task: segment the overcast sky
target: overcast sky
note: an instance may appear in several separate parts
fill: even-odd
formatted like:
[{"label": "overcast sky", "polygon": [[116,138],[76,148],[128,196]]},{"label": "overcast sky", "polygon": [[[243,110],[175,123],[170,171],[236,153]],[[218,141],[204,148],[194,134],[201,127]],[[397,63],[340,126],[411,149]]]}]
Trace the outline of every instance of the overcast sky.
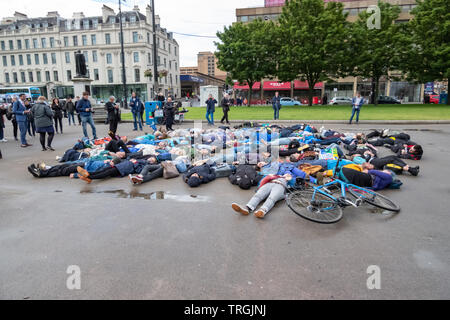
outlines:
[{"label": "overcast sky", "polygon": [[[236,20],[235,9],[248,7],[263,6],[264,0],[155,0],[156,13],[161,16],[161,25],[169,31],[183,33],[208,36],[215,36],[217,30],[223,30],[223,25],[229,25]],[[45,16],[48,11],[58,11],[62,17],[71,18],[73,12],[84,12],[85,16],[101,15],[101,8],[104,3],[117,11],[118,9],[117,0],[78,0],[74,1],[58,0],[24,0],[14,1],[0,0],[1,6],[1,17],[12,16],[15,11],[24,13],[31,17]],[[215,51],[214,39],[193,37],[173,34],[180,46],[181,66],[195,66],[197,62],[197,52],[202,51]],[[145,6],[151,2],[148,0],[126,0],[125,9],[130,10],[137,4],[145,15]]]}]

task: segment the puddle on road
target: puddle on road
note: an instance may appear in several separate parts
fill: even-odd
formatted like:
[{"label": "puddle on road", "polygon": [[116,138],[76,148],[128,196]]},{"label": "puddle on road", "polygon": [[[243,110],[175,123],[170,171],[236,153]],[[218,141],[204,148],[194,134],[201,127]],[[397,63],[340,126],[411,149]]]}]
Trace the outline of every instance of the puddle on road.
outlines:
[{"label": "puddle on road", "polygon": [[210,198],[205,196],[191,195],[177,195],[169,193],[164,191],[160,191],[148,193],[143,193],[136,190],[133,190],[129,192],[122,189],[118,190],[81,190],[80,193],[83,194],[101,194],[110,195],[116,198],[125,199],[133,199],[156,200],[171,200],[179,202],[209,202]]}]

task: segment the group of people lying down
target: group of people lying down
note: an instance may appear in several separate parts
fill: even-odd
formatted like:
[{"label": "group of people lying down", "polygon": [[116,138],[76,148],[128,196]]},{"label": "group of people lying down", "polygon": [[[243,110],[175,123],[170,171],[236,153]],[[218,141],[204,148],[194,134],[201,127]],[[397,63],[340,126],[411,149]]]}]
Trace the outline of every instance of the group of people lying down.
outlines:
[{"label": "group of people lying down", "polygon": [[[131,140],[123,136],[118,136],[110,132],[108,137],[95,140],[81,139],[61,156],[57,157],[58,165],[50,166],[43,163],[29,165],[28,170],[35,178],[43,178],[67,176],[73,179],[79,179],[89,184],[96,180],[119,177],[128,177],[132,184],[139,185],[161,178],[171,179],[182,175],[183,181],[193,188],[206,184],[218,178],[228,178],[231,183],[245,190],[257,186],[257,192],[244,207],[233,203],[232,208],[237,212],[247,215],[253,212],[257,218],[264,218],[278,201],[284,199],[287,189],[294,186],[299,180],[306,180],[314,184],[321,185],[325,179],[334,175],[334,171],[339,163],[340,178],[358,186],[370,188],[376,191],[388,188],[398,188],[401,184],[396,175],[406,173],[416,177],[420,170],[419,166],[411,166],[407,161],[412,160],[419,161],[422,157],[423,151],[420,145],[412,141],[409,134],[387,130],[374,131],[367,134],[361,133],[343,133],[323,128],[318,129],[305,123],[289,127],[261,125],[249,122],[233,128],[223,127],[211,129],[178,129],[169,133],[163,129]],[[379,156],[379,147],[390,149],[391,155]]]}]

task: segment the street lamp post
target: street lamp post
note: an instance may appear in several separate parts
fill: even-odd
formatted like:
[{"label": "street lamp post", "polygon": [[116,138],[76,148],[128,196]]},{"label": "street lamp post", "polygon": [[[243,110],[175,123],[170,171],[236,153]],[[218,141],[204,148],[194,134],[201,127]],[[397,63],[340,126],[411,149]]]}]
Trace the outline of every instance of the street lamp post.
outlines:
[{"label": "street lamp post", "polygon": [[156,44],[157,40],[155,14],[155,0],[150,0],[152,11],[153,32],[153,57],[154,73],[153,71],[154,77],[154,90],[153,88],[154,96],[154,100],[156,100],[156,96],[159,91],[158,88],[158,77],[159,79],[158,70],[157,47]]},{"label": "street lamp post", "polygon": [[119,1],[119,15],[120,23],[119,21],[120,27],[120,38],[121,50],[122,70],[122,74],[123,94],[124,98],[123,105],[125,109],[128,109],[127,98],[127,90],[126,75],[125,62],[124,43],[123,30],[122,15],[121,4],[121,0],[117,0]]}]

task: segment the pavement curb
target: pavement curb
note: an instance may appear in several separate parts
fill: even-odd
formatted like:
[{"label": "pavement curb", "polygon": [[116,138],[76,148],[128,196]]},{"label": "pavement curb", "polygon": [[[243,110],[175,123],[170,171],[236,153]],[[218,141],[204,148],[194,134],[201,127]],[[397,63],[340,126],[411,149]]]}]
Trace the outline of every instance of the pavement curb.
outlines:
[{"label": "pavement curb", "polygon": [[[297,124],[301,123],[316,124],[344,124],[349,125],[348,121],[342,120],[231,120],[229,124],[241,124],[244,122],[254,122],[276,124]],[[450,120],[365,120],[358,123],[363,124],[398,125],[425,125],[423,124],[432,125],[437,125],[450,124]],[[206,120],[186,120],[182,123],[187,124],[192,124],[200,121],[204,124],[208,124]],[[133,120],[126,120],[121,123],[133,123]],[[220,121],[215,125],[220,127]]]}]

